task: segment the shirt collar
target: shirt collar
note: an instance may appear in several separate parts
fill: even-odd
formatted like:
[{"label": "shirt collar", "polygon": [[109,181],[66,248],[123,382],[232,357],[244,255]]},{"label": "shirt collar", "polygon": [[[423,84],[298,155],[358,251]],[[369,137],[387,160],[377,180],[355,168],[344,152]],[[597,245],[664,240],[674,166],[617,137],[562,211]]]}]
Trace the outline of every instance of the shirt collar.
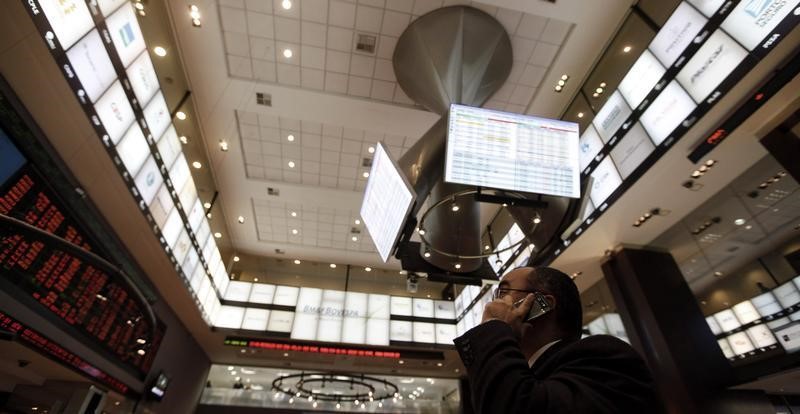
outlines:
[{"label": "shirt collar", "polygon": [[536,351],[531,357],[528,361],[528,364],[531,369],[539,357],[543,354],[551,347],[561,341],[558,339],[556,340],[551,342],[543,346]]}]

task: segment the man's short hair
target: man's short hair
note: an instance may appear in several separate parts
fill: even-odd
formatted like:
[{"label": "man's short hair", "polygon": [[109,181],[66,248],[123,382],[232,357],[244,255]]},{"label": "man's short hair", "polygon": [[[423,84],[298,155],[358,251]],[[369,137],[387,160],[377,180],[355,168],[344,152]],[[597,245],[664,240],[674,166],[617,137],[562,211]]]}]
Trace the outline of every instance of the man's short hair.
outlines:
[{"label": "man's short hair", "polygon": [[557,302],[555,311],[557,323],[567,337],[564,339],[576,340],[581,337],[582,329],[582,307],[579,293],[577,287],[571,278],[562,272],[553,268],[547,267],[532,267],[533,271],[528,276],[528,282],[533,289],[542,291],[550,294],[555,297]]}]

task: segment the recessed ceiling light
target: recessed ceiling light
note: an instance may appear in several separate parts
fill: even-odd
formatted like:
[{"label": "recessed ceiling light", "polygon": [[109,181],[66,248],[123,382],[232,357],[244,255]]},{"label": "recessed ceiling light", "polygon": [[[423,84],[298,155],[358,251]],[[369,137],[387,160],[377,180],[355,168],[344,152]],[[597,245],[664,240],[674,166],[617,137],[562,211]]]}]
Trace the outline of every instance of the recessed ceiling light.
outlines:
[{"label": "recessed ceiling light", "polygon": [[746,220],[742,218],[738,218],[734,220],[734,224],[738,226],[740,226],[746,223]]},{"label": "recessed ceiling light", "polygon": [[748,230],[752,229],[752,225],[749,225],[745,226],[745,229]]},{"label": "recessed ceiling light", "polygon": [[204,208],[208,209],[211,208],[211,204],[210,202],[206,202],[203,204]]},{"label": "recessed ceiling light", "polygon": [[461,268],[461,264],[459,263],[455,263],[454,266],[455,269],[459,269]]},{"label": "recessed ceiling light", "polygon": [[289,0],[283,0],[281,4],[282,8],[286,10],[287,10],[291,9],[292,5],[292,2]]},{"label": "recessed ceiling light", "polygon": [[533,222],[534,224],[538,224],[541,223],[541,218],[538,214],[534,217]]},{"label": "recessed ceiling light", "polygon": [[214,237],[218,239],[222,237],[222,234],[219,232],[215,232],[214,235]]},{"label": "recessed ceiling light", "polygon": [[556,85],[554,89],[557,92],[561,92],[563,88],[562,86],[558,85]]},{"label": "recessed ceiling light", "polygon": [[723,273],[719,271],[715,271],[714,274],[715,277],[719,277],[723,275]]},{"label": "recessed ceiling light", "polygon": [[425,251],[423,255],[424,257],[429,258],[431,255],[430,251]]},{"label": "recessed ceiling light", "polygon": [[603,88],[601,87],[599,87],[595,89],[595,92],[598,93],[598,94],[603,92]]},{"label": "recessed ceiling light", "polygon": [[632,46],[627,45],[623,48],[623,52],[625,53],[629,53],[632,49]]},{"label": "recessed ceiling light", "polygon": [[358,240],[357,236],[352,236],[351,239],[353,242],[357,242]]},{"label": "recessed ceiling light", "polygon": [[591,95],[595,98],[599,97],[599,94],[595,92],[596,93],[594,93]]},{"label": "recessed ceiling light", "polygon": [[577,115],[578,118],[582,118],[584,117],[584,113],[583,112],[579,112]]},{"label": "recessed ceiling light", "polygon": [[293,56],[293,52],[291,49],[287,48],[283,50],[283,56],[288,59],[292,57]]},{"label": "recessed ceiling light", "polygon": [[289,161],[287,165],[290,167],[288,168],[294,168],[295,166],[295,162],[293,161]]},{"label": "recessed ceiling light", "polygon": [[485,245],[484,248],[484,250],[490,250],[491,248],[491,246],[489,245]]},{"label": "recessed ceiling light", "polygon": [[296,235],[300,232],[296,229],[292,229],[292,234]]},{"label": "recessed ceiling light", "polygon": [[404,364],[404,360],[399,360],[398,363],[400,364]]},{"label": "recessed ceiling light", "polygon": [[408,272],[404,270],[400,270],[399,273],[401,275],[406,275]]},{"label": "recessed ceiling light", "polygon": [[301,261],[299,259],[295,259],[294,262],[294,264],[301,264]]},{"label": "recessed ceiling light", "polygon": [[368,147],[368,151],[369,153],[373,153],[375,152],[375,148],[373,146],[369,146],[371,147]]},{"label": "recessed ceiling light", "polygon": [[[421,235],[425,235],[426,233],[426,231],[424,229],[420,228],[419,227],[418,232]],[[458,210],[453,210],[456,211]]]},{"label": "recessed ceiling light", "polygon": [[238,256],[234,256],[233,259],[234,262],[238,262],[240,261],[240,257]]},{"label": "recessed ceiling light", "polygon": [[186,113],[182,111],[177,111],[175,115],[176,115],[176,119],[177,118],[180,120],[185,120],[187,117]]},{"label": "recessed ceiling light", "polygon": [[355,219],[354,222],[356,225],[360,225],[361,223],[360,219]]},{"label": "recessed ceiling light", "polygon": [[257,277],[253,279],[255,281],[253,282],[258,282],[259,281],[259,277],[258,279]]},{"label": "recessed ceiling light", "polygon": [[188,144],[188,139],[187,137],[182,135],[182,136],[179,137],[180,142],[183,144]]},{"label": "recessed ceiling light", "polygon": [[228,142],[224,140],[220,140],[219,144],[221,151],[226,152],[228,151],[229,147]]},{"label": "recessed ceiling light", "polygon": [[710,167],[714,165],[716,162],[716,160],[712,159],[710,159],[706,161],[705,164]]},{"label": "recessed ceiling light", "polygon": [[453,204],[451,208],[452,211],[455,212],[459,211],[460,207],[456,204]]},{"label": "recessed ceiling light", "polygon": [[568,80],[569,78],[570,77],[566,74],[563,74],[560,79],[564,81]]},{"label": "recessed ceiling light", "polygon": [[330,268],[336,268],[337,266],[336,264],[332,263],[328,266],[330,266]]},{"label": "recessed ceiling light", "polygon": [[139,349],[138,351],[137,349],[137,354],[141,356],[145,355],[146,353],[147,352],[143,349]]},{"label": "recessed ceiling light", "polygon": [[242,216],[239,216],[237,219],[237,221],[241,224],[243,224],[245,220],[246,219]]},{"label": "recessed ceiling light", "polygon": [[293,142],[295,139],[294,135],[290,134],[287,137],[287,139],[289,142]]},{"label": "recessed ceiling light", "polygon": [[367,272],[371,272],[372,268],[371,270],[371,267],[365,267],[365,271]]},{"label": "recessed ceiling light", "polygon": [[203,166],[202,165],[199,161],[194,161],[192,164],[192,165],[195,169],[199,169]]},{"label": "recessed ceiling light", "polygon": [[563,87],[565,85],[565,81],[563,80],[558,80],[557,83],[558,85]]},{"label": "recessed ceiling light", "polygon": [[604,88],[608,85],[604,82],[602,82],[598,85],[602,88]]},{"label": "recessed ceiling light", "polygon": [[297,212],[293,211],[289,214],[293,217],[297,217]]},{"label": "recessed ceiling light", "polygon": [[167,52],[165,48],[160,46],[157,46],[153,48],[153,51],[157,56],[162,57],[166,56]]},{"label": "recessed ceiling light", "polygon": [[362,177],[364,178],[368,178],[369,176],[369,172],[365,171],[362,173]]}]

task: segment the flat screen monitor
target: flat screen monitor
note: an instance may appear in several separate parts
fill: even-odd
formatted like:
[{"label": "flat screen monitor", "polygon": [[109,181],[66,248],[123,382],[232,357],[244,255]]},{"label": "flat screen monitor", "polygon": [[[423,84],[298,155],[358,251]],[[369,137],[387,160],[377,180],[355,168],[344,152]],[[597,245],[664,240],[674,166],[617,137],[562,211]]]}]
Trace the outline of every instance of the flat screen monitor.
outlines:
[{"label": "flat screen monitor", "polygon": [[666,71],[653,54],[646,49],[630,69],[621,82],[619,86],[619,90],[630,106],[636,108],[650,92]]},{"label": "flat screen monitor", "polygon": [[157,93],[145,107],[143,111],[144,116],[152,136],[159,139],[170,125],[171,120],[169,110],[162,93]]},{"label": "flat screen monitor", "polygon": [[767,38],[781,21],[791,13],[798,13],[797,8],[800,0],[775,1],[761,0],[741,1],[720,26],[749,50],[755,49],[763,39]]},{"label": "flat screen monitor", "polygon": [[640,123],[636,123],[631,129],[612,150],[610,155],[623,180],[627,177],[654,151],[655,147],[643,128]]},{"label": "flat screen monitor", "polygon": [[382,260],[387,262],[400,236],[408,214],[412,207],[416,194],[404,175],[391,157],[382,143],[377,143],[375,152],[361,207],[360,214]]},{"label": "flat screen monitor", "polygon": [[670,67],[683,52],[691,43],[706,23],[707,19],[693,7],[685,2],[682,2],[676,9],[652,41],[649,46],[650,51],[658,58],[665,67]]},{"label": "flat screen monitor", "polygon": [[170,381],[169,377],[165,373],[161,372],[156,378],[153,383],[149,390],[152,397],[158,400],[161,400],[165,394]]},{"label": "flat screen monitor", "polygon": [[129,4],[119,9],[106,19],[106,25],[116,50],[122,62],[123,66],[127,67],[145,48],[145,43],[135,14],[133,4]]},{"label": "flat screen monitor", "polygon": [[270,310],[254,308],[246,308],[241,328],[247,330],[262,331],[266,331],[269,317]]},{"label": "flat screen monitor", "polygon": [[676,81],[671,81],[642,115],[640,121],[656,145],[661,144],[684,120],[694,109],[696,106],[692,99]]},{"label": "flat screen monitor", "polygon": [[148,157],[151,153],[150,149],[141,129],[137,124],[133,124],[121,139],[116,147],[116,150],[125,167],[133,177],[137,174]]},{"label": "flat screen monitor", "polygon": [[78,0],[67,1],[59,0],[39,0],[39,4],[54,32],[58,40],[61,44],[62,48],[67,49],[77,41],[94,26],[93,20],[86,3]]},{"label": "flat screen monitor", "polygon": [[714,316],[723,332],[728,332],[740,327],[741,325],[732,310],[727,309],[714,314]]},{"label": "flat screen monitor", "polygon": [[740,323],[744,325],[754,321],[761,317],[753,305],[750,300],[741,302],[736,305],[734,305],[732,309]]},{"label": "flat screen monitor", "polygon": [[145,50],[130,66],[126,72],[135,96],[142,106],[149,101],[159,88],[159,83],[151,60],[149,54]]},{"label": "flat screen monitor", "polygon": [[727,337],[733,351],[737,355],[743,355],[747,353],[756,350],[752,342],[749,338],[745,332],[738,332]]},{"label": "flat screen monitor", "polygon": [[792,282],[788,282],[779,286],[772,291],[776,298],[783,308],[788,308],[800,302],[800,292],[797,288]]},{"label": "flat screen monitor", "polygon": [[582,172],[587,166],[588,166],[603,147],[603,143],[593,125],[589,125],[585,130],[579,141],[579,165]]},{"label": "flat screen monitor", "polygon": [[744,59],[747,55],[747,51],[720,29],[711,34],[704,44],[686,64],[676,77],[681,84],[697,103],[705,99]]},{"label": "flat screen monitor", "polygon": [[610,157],[606,157],[595,169],[592,173],[593,180],[590,195],[592,203],[596,206],[600,206],[619,186],[623,182]]},{"label": "flat screen monitor", "polygon": [[135,121],[135,115],[122,86],[120,82],[116,81],[95,104],[95,109],[112,142],[116,144],[129,127]]},{"label": "flat screen monitor", "polygon": [[731,358],[735,357],[735,355],[728,340],[724,338],[718,340],[718,344],[723,352],[724,356],[727,358]]},{"label": "flat screen monitor", "polygon": [[614,91],[598,112],[592,121],[603,142],[608,142],[622,125],[632,112],[630,107],[625,100],[619,91]]},{"label": "flat screen monitor", "polygon": [[764,317],[772,315],[781,311],[782,309],[778,303],[774,295],[770,292],[766,292],[751,299],[750,301],[756,308],[760,316]]},{"label": "flat screen monitor", "polygon": [[88,95],[90,102],[95,102],[114,81],[117,76],[110,59],[102,42],[100,35],[97,30],[93,30],[67,52],[67,56],[73,69],[77,75],[80,81],[84,92]]},{"label": "flat screen monitor", "polygon": [[578,147],[579,135],[578,124],[574,123],[453,104],[450,109],[445,164],[445,181],[453,183],[574,198],[579,198],[579,154]]},{"label": "flat screen monitor", "polygon": [[691,4],[695,6],[701,13],[707,17],[712,17],[726,0],[688,0]]}]

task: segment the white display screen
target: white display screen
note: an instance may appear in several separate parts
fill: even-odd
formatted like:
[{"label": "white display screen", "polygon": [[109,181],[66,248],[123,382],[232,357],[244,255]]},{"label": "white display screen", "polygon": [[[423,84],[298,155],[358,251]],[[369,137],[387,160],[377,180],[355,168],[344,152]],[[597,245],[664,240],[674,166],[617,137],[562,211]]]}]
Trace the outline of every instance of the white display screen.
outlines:
[{"label": "white display screen", "polygon": [[149,206],[154,198],[163,181],[163,179],[160,173],[154,158],[150,157],[143,166],[135,177],[135,183],[138,190],[145,203]]},{"label": "white display screen", "polygon": [[800,276],[798,276],[794,278],[793,281],[798,289],[800,289]]},{"label": "white display screen", "polygon": [[177,191],[181,191],[187,182],[190,178],[190,172],[189,167],[185,159],[184,154],[180,154],[173,165],[169,170],[169,177],[172,182],[173,186]]},{"label": "white display screen", "polygon": [[104,16],[108,16],[122,4],[128,0],[97,0],[97,2],[101,12]]},{"label": "white display screen", "polygon": [[751,303],[755,306],[759,314],[763,317],[775,314],[782,310],[775,297],[772,293],[768,292],[752,298]]},{"label": "white display screen", "polygon": [[717,30],[712,34],[678,74],[676,78],[697,103],[701,102],[744,60],[748,52],[721,30]]},{"label": "white display screen", "polygon": [[608,334],[608,329],[605,323],[605,321],[602,317],[598,317],[588,324],[588,328],[591,335]]},{"label": "white display screen", "polygon": [[207,279],[205,271],[203,266],[197,266],[194,272],[190,281],[190,285],[193,291],[197,294],[199,299],[199,290],[202,281]]},{"label": "white display screen", "polygon": [[622,183],[622,179],[613,164],[610,157],[606,157],[593,171],[591,175],[593,178],[592,187],[590,193],[591,200],[593,204],[598,206],[602,204],[616,189]]},{"label": "white display screen", "polygon": [[317,313],[300,313],[296,312],[295,315],[290,336],[292,339],[305,340],[315,340],[317,336],[317,328],[320,317]]},{"label": "white display screen", "polygon": [[601,109],[598,112],[592,122],[603,142],[608,142],[618,129],[621,127],[632,111],[622,96],[619,91],[615,91],[608,99]]},{"label": "white display screen", "polygon": [[580,169],[583,171],[600,151],[604,145],[594,126],[589,125],[584,132],[579,141],[579,159]]},{"label": "white display screen", "polygon": [[106,24],[111,38],[124,67],[128,67],[133,60],[145,49],[145,43],[134,11],[133,4],[129,4],[121,8],[106,19]]},{"label": "white display screen", "polygon": [[381,319],[371,318],[367,319],[366,344],[375,345],[389,345],[390,337],[390,321],[387,319]]},{"label": "white display screen", "polygon": [[179,195],[179,200],[184,210],[187,214],[198,198],[196,188],[193,180],[189,180],[184,186]]},{"label": "white display screen", "polygon": [[400,235],[408,213],[412,206],[415,198],[415,194],[405,177],[391,158],[382,143],[377,143],[375,152],[361,207],[360,214],[369,233],[383,261],[387,261]]},{"label": "white display screen", "polygon": [[186,256],[192,246],[191,241],[187,232],[182,227],[180,235],[172,248],[173,255],[178,263],[182,263]]},{"label": "white display screen", "polygon": [[414,317],[421,317],[434,318],[434,304],[432,299],[413,298],[413,313],[412,311]]},{"label": "white display screen", "polygon": [[133,177],[138,173],[145,161],[151,153],[147,142],[141,130],[137,124],[133,124],[119,142],[116,148],[116,150],[125,167]]},{"label": "white display screen", "polygon": [[733,334],[727,337],[733,351],[737,355],[742,355],[755,350],[755,348],[745,332],[738,332],[740,333]]},{"label": "white display screen", "polygon": [[214,326],[222,328],[237,329],[241,328],[243,317],[244,319],[245,308],[233,306],[221,306],[219,311],[216,316]]},{"label": "white display screen", "polygon": [[634,108],[640,104],[661,78],[665,72],[665,69],[650,51],[645,50],[626,75],[621,82],[618,89],[629,105]]},{"label": "white display screen", "polygon": [[687,0],[694,6],[702,13],[707,17],[714,15],[719,8],[726,0]]},{"label": "white display screen", "polygon": [[164,163],[167,168],[171,167],[177,157],[182,151],[180,142],[178,138],[177,133],[174,127],[170,125],[169,127],[159,139],[157,143],[158,150]]},{"label": "white display screen", "polygon": [[412,322],[408,321],[403,321],[391,320],[390,323],[390,340],[395,341],[412,342]]},{"label": "white display screen", "polygon": [[135,116],[120,81],[116,81],[94,105],[97,114],[104,126],[112,142],[114,143],[118,142],[120,138],[128,129],[135,120]]},{"label": "white display screen", "polygon": [[273,298],[275,294],[276,286],[269,284],[265,284],[255,283],[252,288],[249,299],[249,302],[263,304],[273,304]]},{"label": "white display screen", "polygon": [[740,327],[740,324],[732,310],[727,309],[714,314],[714,316],[723,332],[728,332]]},{"label": "white display screen", "polygon": [[249,299],[251,290],[253,286],[253,283],[240,281],[231,281],[225,291],[224,295],[224,299],[226,300],[242,302],[247,302]]},{"label": "white display screen", "polygon": [[731,358],[735,357],[735,355],[727,339],[724,338],[717,341],[723,353],[726,358]]},{"label": "white display screen", "polygon": [[[341,341],[342,322],[343,318],[345,301],[345,292],[336,290],[323,290],[322,294],[319,323],[317,331],[316,339],[321,341],[332,342],[337,342]],[[301,298],[302,296],[302,288],[301,290]]]},{"label": "white display screen", "polygon": [[575,198],[579,198],[579,162],[578,149],[579,131],[576,123],[529,116],[453,104],[450,108],[445,163],[445,181],[454,183]]},{"label": "white display screen", "polygon": [[199,257],[197,253],[194,249],[190,249],[185,260],[182,265],[182,269],[184,273],[184,276],[189,282],[193,276],[197,266],[199,262]]},{"label": "white display screen", "polygon": [[436,329],[434,323],[420,322],[413,322],[413,341],[420,343],[436,343]]},{"label": "white display screen", "polygon": [[761,318],[756,309],[750,301],[743,301],[736,305],[734,305],[732,309],[741,324],[746,324],[754,321]]},{"label": "white display screen", "polygon": [[345,297],[344,306],[344,316],[349,317],[365,318],[367,316],[368,300],[368,294],[355,292],[347,292]]},{"label": "white display screen", "polygon": [[267,329],[268,331],[277,332],[283,332],[288,333],[292,331],[293,320],[295,315],[295,312],[288,311],[272,310],[269,317],[269,321]]},{"label": "white display screen", "polygon": [[177,209],[173,209],[169,215],[166,222],[165,226],[161,230],[164,238],[168,246],[173,247],[177,240],[179,236],[180,232],[183,228],[183,224],[181,218]]},{"label": "white display screen", "polygon": [[692,99],[676,81],[671,81],[664,89],[661,93],[641,116],[640,121],[656,145],[661,144],[669,135],[694,109],[696,105]]},{"label": "white display screen", "polygon": [[154,137],[160,137],[171,123],[170,114],[163,96],[159,91],[143,110],[144,116],[150,131]]},{"label": "white display screen", "polygon": [[691,43],[706,23],[707,19],[692,6],[683,1],[676,9],[671,16],[655,36],[649,46],[650,51],[658,58],[665,67],[670,67],[683,52]]},{"label": "white display screen", "polygon": [[624,327],[621,317],[618,313],[611,313],[603,315],[606,325],[609,334],[618,337],[628,337]]},{"label": "white display screen", "polygon": [[250,308],[246,308],[241,328],[242,329],[260,331],[266,331],[268,323],[270,311],[265,309]]},{"label": "white display screen", "polygon": [[614,148],[610,153],[615,165],[623,180],[629,176],[650,154],[654,151],[655,147],[643,128],[640,123],[636,123],[630,130]]},{"label": "white display screen", "polygon": [[723,22],[721,27],[749,50],[753,50],[767,37],[784,18],[794,11],[795,15],[799,13],[795,8],[800,4],[800,0],[751,0],[740,2]]},{"label": "white display screen", "polygon": [[457,335],[456,329],[456,325],[448,324],[436,324],[436,343],[438,344],[453,345],[453,340]]},{"label": "white display screen", "polygon": [[203,221],[204,213],[204,209],[199,199],[195,201],[195,202],[187,216],[192,231],[198,232],[199,228]]},{"label": "white display screen", "polygon": [[[299,313],[318,314],[318,310],[321,305],[323,289],[303,287],[299,289],[299,293],[296,306],[296,312]],[[278,286],[279,290],[283,286]]]},{"label": "white display screen", "polygon": [[275,291],[275,295],[273,300],[273,304],[277,305],[290,306],[295,306],[297,303],[299,288],[295,287],[285,286],[277,286]]},{"label": "white display screen", "polygon": [[366,341],[367,319],[359,317],[345,317],[343,320],[341,332],[341,342],[360,344],[364,344]]},{"label": "white display screen", "polygon": [[162,184],[157,193],[153,201],[149,206],[150,212],[154,220],[159,228],[163,228],[166,222],[168,214],[174,209],[174,205],[169,190],[166,185]]},{"label": "white display screen", "polygon": [[412,298],[407,297],[403,297],[391,296],[391,315],[408,316],[412,316]]},{"label": "white display screen", "polygon": [[719,325],[716,320],[713,316],[706,317],[706,321],[713,334],[717,335],[723,332],[722,331]]},{"label": "white display screen", "polygon": [[62,47],[66,50],[82,37],[86,33],[94,27],[94,24],[90,13],[84,0],[39,0],[39,4],[51,26]]},{"label": "white display screen", "polygon": [[800,293],[796,287],[794,286],[792,282],[787,282],[774,289],[772,292],[776,297],[778,301],[784,309],[792,306],[800,302]]},{"label": "white display screen", "polygon": [[775,333],[782,347],[788,352],[794,352],[800,350],[800,323],[792,323],[776,331]]},{"label": "white display screen", "polygon": [[135,96],[141,105],[147,104],[159,88],[159,84],[152,62],[148,53],[144,51],[128,68],[126,72]]},{"label": "white display screen", "polygon": [[767,326],[763,324],[759,324],[750,328],[746,331],[755,346],[759,348],[764,348],[773,345],[777,342],[774,336],[770,330]]},{"label": "white display screen", "polygon": [[368,318],[386,319],[390,319],[390,296],[386,295],[374,294],[369,294],[368,299]]},{"label": "white display screen", "polygon": [[456,319],[455,306],[454,302],[445,300],[435,300],[435,318],[440,319]]},{"label": "white display screen", "polygon": [[97,30],[93,30],[67,52],[71,67],[77,75],[82,85],[84,91],[88,96],[90,101],[94,103],[113,82],[117,76],[110,59],[104,47],[100,36]]}]

